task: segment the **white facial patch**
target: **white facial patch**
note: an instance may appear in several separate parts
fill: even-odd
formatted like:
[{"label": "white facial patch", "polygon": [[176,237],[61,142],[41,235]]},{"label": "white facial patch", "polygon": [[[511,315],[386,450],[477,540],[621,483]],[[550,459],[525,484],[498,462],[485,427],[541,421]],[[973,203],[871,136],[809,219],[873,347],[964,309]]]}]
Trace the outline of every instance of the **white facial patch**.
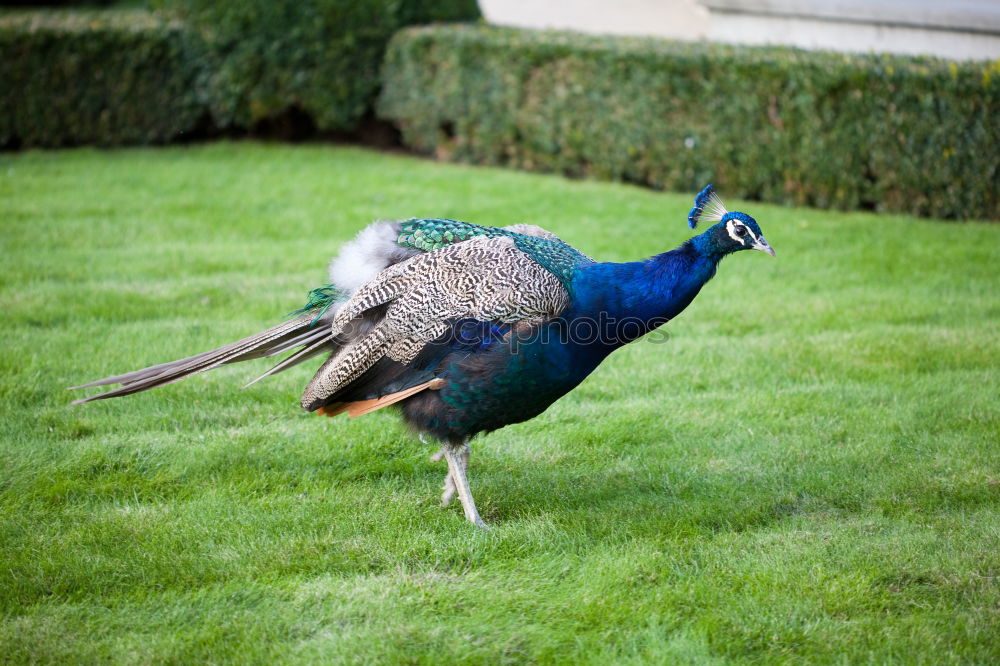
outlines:
[{"label": "white facial patch", "polygon": [[[726,228],[729,235],[733,240],[740,244],[744,244],[744,241],[748,239],[752,241],[752,245],[758,243],[758,238],[750,228],[739,221],[740,220],[732,219],[727,221]],[[747,235],[742,237],[736,234],[736,230],[738,226],[742,226],[746,230]]]}]

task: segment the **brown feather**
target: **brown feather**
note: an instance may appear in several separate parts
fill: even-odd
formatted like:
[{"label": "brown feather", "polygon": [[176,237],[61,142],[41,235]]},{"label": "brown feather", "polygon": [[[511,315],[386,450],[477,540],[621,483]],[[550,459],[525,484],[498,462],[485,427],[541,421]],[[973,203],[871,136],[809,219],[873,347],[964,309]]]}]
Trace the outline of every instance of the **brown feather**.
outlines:
[{"label": "brown feather", "polygon": [[445,379],[436,378],[429,381],[379,398],[345,403],[335,403],[318,408],[316,412],[331,418],[347,411],[350,418],[356,418],[396,403],[420,392],[426,390],[438,390],[444,385]]},{"label": "brown feather", "polygon": [[[294,341],[312,340],[316,336],[312,329],[315,315],[307,313],[294,319],[220,348],[186,358],[99,380],[73,388],[82,388],[119,383],[121,387],[107,392],[75,400],[71,404],[78,404],[136,393],[178,381],[189,376],[227,364],[269,356],[276,347],[292,348]],[[275,371],[279,371],[313,354],[335,346],[332,340],[321,340],[278,365]],[[322,321],[315,324],[329,332],[328,324]]]}]

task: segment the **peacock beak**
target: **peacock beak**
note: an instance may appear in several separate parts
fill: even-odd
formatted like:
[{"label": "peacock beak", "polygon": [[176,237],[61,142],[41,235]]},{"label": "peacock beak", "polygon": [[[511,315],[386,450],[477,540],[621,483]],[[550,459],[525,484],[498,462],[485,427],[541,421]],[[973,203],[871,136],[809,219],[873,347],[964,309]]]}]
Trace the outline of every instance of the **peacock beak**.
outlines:
[{"label": "peacock beak", "polygon": [[767,253],[771,255],[771,256],[775,256],[775,250],[771,247],[763,236],[760,236],[757,240],[752,247],[752,249],[759,250]]}]

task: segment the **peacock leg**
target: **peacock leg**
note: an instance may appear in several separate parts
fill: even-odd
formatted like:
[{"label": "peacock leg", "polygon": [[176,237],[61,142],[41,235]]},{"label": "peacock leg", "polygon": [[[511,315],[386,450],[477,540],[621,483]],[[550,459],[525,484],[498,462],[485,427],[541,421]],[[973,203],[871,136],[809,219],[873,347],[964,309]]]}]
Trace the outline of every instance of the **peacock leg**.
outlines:
[{"label": "peacock leg", "polygon": [[442,496],[441,497],[441,506],[445,507],[449,506],[456,493],[457,489],[454,479],[450,471],[445,476]]},{"label": "peacock leg", "polygon": [[[443,508],[449,506],[456,492],[456,487],[449,468],[449,470],[445,475],[441,504]],[[431,462],[438,462],[445,457],[445,447],[443,447],[430,457]],[[428,441],[422,432],[419,436],[420,441],[426,444]],[[466,469],[468,462],[468,457],[466,453]]]},{"label": "peacock leg", "polygon": [[[454,479],[450,470],[445,475],[441,504],[443,508],[449,506],[457,491]],[[469,462],[469,447],[466,443],[462,451],[462,457],[463,469],[467,470]],[[440,461],[445,455],[445,447],[443,447],[430,458],[432,462]]]},{"label": "peacock leg", "polygon": [[474,502],[466,474],[469,456],[469,446],[467,440],[458,445],[446,444],[444,448],[445,456],[449,466],[450,478],[453,482],[462,505],[466,518],[478,527],[488,529],[479,515]]},{"label": "peacock leg", "polygon": [[[443,507],[449,506],[457,491],[456,483],[449,468],[449,471],[445,477],[441,501]],[[461,454],[462,469],[467,471],[469,464],[470,448],[467,443],[462,447]],[[432,457],[432,461],[437,461],[445,456],[445,446],[440,451]]]}]

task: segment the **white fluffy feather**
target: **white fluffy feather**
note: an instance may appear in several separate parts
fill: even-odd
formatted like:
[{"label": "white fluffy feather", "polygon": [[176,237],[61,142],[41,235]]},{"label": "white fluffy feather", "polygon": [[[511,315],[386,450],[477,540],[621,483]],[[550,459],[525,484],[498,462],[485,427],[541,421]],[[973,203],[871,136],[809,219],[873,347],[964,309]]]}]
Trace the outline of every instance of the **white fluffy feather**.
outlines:
[{"label": "white fluffy feather", "polygon": [[[396,242],[400,232],[400,223],[390,221],[377,221],[362,229],[354,239],[343,245],[339,252],[330,263],[329,270],[330,283],[350,294],[374,278],[387,267],[421,252],[417,250],[400,247]],[[526,235],[559,240],[554,234],[534,225],[518,224],[503,228]]]},{"label": "white fluffy feather", "polygon": [[330,282],[346,292],[353,292],[372,279],[389,265],[400,260],[399,253],[404,250],[395,244],[399,232],[398,223],[386,221],[378,221],[367,226],[351,241],[345,244],[331,262],[329,268]]}]

